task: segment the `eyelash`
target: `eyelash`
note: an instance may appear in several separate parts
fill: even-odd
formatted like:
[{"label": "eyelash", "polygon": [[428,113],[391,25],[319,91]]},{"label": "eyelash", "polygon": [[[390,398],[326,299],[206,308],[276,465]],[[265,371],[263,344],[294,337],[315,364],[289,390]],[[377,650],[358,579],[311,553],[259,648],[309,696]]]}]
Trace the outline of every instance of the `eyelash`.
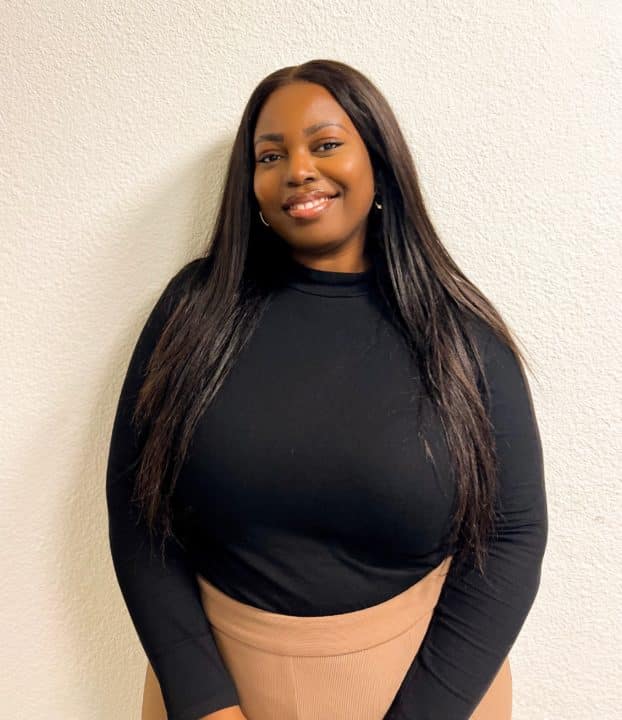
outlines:
[{"label": "eyelash", "polygon": [[[268,163],[264,162],[265,159],[273,156],[278,154],[276,153],[267,153],[259,158],[257,161],[257,164],[264,164],[268,165],[273,163]],[[326,145],[335,145],[338,147],[344,143],[333,141],[327,141],[322,143],[321,143],[319,147]]]}]

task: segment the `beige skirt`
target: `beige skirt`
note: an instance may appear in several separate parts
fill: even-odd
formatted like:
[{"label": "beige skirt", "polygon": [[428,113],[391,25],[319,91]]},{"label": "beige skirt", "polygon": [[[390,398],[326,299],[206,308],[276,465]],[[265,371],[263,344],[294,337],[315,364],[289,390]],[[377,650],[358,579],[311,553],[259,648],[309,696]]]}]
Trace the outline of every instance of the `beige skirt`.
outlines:
[{"label": "beige skirt", "polygon": [[[200,575],[196,575],[201,593],[202,603],[220,653],[236,685],[242,711],[248,720],[383,720],[424,638],[452,559],[450,555],[422,579],[401,593],[379,604],[358,611],[326,616],[294,616],[269,612],[241,602],[225,594]],[[506,658],[470,720],[512,720],[512,683],[509,662]],[[167,720],[159,684],[152,668],[148,663],[143,695],[142,720]]]}]

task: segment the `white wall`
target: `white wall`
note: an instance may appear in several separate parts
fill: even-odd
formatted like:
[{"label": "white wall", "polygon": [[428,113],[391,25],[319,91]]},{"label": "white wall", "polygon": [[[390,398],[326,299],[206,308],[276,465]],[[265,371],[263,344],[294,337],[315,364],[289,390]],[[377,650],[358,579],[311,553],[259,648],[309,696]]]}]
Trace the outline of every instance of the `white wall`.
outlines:
[{"label": "white wall", "polygon": [[614,691],[620,661],[621,439],[621,242],[622,11],[615,0],[474,1],[380,2],[219,2],[26,2],[3,2],[0,44],[2,279],[2,401],[0,530],[3,553],[1,717],[90,720],[137,719],[145,661],[116,584],[108,549],[104,488],[105,461],[113,414],[129,352],[152,303],[174,271],[199,252],[213,213],[226,157],[246,99],[262,77],[278,67],[323,57],[349,62],[376,82],[393,105],[411,144],[429,206],[441,236],[464,270],[487,292],[528,347],[538,373],[531,381],[544,443],[550,513],[550,536],[540,593],[512,653],[515,720],[604,720],[619,716]]}]

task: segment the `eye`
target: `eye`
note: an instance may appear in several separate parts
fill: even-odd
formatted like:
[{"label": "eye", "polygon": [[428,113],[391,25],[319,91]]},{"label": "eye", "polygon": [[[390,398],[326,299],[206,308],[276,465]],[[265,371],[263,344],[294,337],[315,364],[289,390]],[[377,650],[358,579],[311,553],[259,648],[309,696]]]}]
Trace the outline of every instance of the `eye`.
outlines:
[{"label": "eye", "polygon": [[259,164],[269,164],[265,162],[266,158],[274,157],[278,157],[276,153],[270,153],[263,156],[257,160],[258,165]]},{"label": "eye", "polygon": [[343,144],[343,143],[332,141],[327,141],[323,143],[318,147],[323,147],[327,145],[334,145],[338,147],[339,146]]},{"label": "eye", "polygon": [[[257,161],[258,164],[271,164],[271,162],[266,162],[267,158],[278,157],[280,156],[276,153],[267,153],[259,158]],[[341,142],[331,141],[327,141],[319,145],[317,149],[331,145],[338,147],[344,143]]]}]

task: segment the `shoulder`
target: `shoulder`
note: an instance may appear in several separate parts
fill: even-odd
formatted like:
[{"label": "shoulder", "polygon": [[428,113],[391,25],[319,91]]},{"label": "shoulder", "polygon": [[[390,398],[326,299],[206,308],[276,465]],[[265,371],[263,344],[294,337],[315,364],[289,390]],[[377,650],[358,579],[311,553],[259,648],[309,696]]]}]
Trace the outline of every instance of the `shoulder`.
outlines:
[{"label": "shoulder", "polygon": [[466,334],[482,359],[486,359],[490,345],[496,343],[500,342],[491,325],[482,318],[477,315],[469,315],[464,318],[463,325]]},{"label": "shoulder", "polygon": [[187,262],[170,277],[166,284],[161,296],[166,296],[175,299],[179,299],[185,292],[189,291],[197,279],[204,276],[212,262],[212,257],[200,257]]},{"label": "shoulder", "polygon": [[178,304],[184,296],[190,293],[202,271],[212,261],[208,258],[197,258],[187,262],[165,281],[164,287],[153,302],[142,330],[141,342],[150,346],[154,344],[161,333]]},{"label": "shoulder", "polygon": [[464,328],[484,361],[510,355],[514,357],[514,353],[505,338],[501,337],[490,324],[479,316],[469,315],[464,321]]},{"label": "shoulder", "polygon": [[172,275],[166,282],[164,287],[156,301],[151,313],[160,318],[170,315],[181,298],[190,292],[200,278],[204,277],[212,263],[212,257],[200,257],[187,262]]},{"label": "shoulder", "polygon": [[488,322],[479,317],[470,317],[465,323],[467,331],[477,350],[481,360],[481,367],[485,381],[493,395],[511,392],[519,394],[529,393],[529,385],[522,359],[520,356],[508,342],[506,338],[498,333]]}]

